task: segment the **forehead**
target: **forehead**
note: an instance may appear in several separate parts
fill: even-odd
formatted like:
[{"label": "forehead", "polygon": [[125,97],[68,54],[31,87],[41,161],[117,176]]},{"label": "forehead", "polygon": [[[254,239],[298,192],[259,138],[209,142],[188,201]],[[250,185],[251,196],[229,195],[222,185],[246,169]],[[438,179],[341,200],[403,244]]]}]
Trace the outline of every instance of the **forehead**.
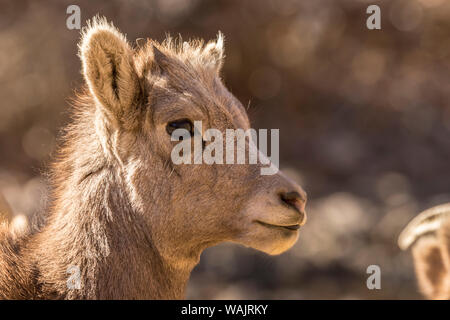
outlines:
[{"label": "forehead", "polygon": [[163,74],[152,83],[152,92],[149,93],[149,99],[153,100],[154,116],[158,122],[167,122],[182,118],[187,118],[193,121],[197,120],[201,120],[208,123],[210,127],[220,128],[239,128],[248,129],[250,126],[247,114],[240,101],[230,93],[224,85],[217,72],[212,72],[211,70],[193,69],[188,65],[175,72],[170,72]]}]

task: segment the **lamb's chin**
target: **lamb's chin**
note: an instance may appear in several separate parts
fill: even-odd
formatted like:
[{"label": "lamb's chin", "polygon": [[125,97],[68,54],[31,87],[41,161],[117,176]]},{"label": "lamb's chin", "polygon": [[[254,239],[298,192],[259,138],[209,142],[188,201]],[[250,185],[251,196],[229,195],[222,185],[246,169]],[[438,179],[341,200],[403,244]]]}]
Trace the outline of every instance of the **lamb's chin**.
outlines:
[{"label": "lamb's chin", "polygon": [[293,247],[297,241],[299,236],[299,231],[297,230],[280,229],[276,228],[272,229],[273,228],[256,227],[235,241],[236,242],[243,245],[265,253],[269,255],[278,255],[283,253],[287,251]]}]

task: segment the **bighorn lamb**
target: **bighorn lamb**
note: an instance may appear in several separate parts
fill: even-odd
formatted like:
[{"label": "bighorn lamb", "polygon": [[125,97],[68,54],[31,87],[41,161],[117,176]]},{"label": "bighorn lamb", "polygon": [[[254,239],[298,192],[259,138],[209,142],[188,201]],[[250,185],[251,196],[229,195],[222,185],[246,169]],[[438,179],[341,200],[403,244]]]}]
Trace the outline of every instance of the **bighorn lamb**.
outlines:
[{"label": "bighorn lamb", "polygon": [[12,232],[4,222],[0,233],[0,297],[10,299],[182,299],[189,276],[204,249],[224,241],[235,242],[271,254],[279,254],[290,248],[297,240],[300,226],[306,222],[305,209],[306,196],[303,190],[280,172],[273,175],[260,175],[261,164],[220,164],[174,165],[170,156],[174,143],[169,133],[176,127],[191,130],[193,121],[202,121],[204,128],[215,128],[223,132],[227,129],[248,129],[250,125],[243,105],[226,89],[219,76],[224,56],[223,35],[204,45],[202,41],[181,42],[168,38],[161,44],[151,40],[136,48],[130,46],[124,35],[104,19],[96,18],[84,29],[79,49],[86,89],[76,99],[72,124],[67,127],[57,159],[52,168],[53,189],[50,207],[43,225],[22,234]]}]

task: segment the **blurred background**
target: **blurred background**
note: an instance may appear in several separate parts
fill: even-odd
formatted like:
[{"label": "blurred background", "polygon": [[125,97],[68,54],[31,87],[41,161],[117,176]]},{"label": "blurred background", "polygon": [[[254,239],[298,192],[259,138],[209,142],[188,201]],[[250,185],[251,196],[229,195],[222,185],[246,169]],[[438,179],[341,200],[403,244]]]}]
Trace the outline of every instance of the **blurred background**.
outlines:
[{"label": "blurred background", "polygon": [[[309,218],[295,247],[281,256],[270,257],[253,250],[226,244],[208,249],[202,256],[200,265],[195,269],[188,287],[188,298],[229,299],[361,299],[380,299],[421,298],[416,286],[410,252],[400,252],[396,243],[399,232],[418,211],[450,200],[450,2],[443,0],[394,0],[378,1],[338,0],[217,0],[168,0],[50,1],[0,1],[0,190],[17,214],[31,215],[45,208],[47,187],[44,174],[59,132],[68,121],[68,99],[82,83],[77,50],[79,31],[66,29],[66,7],[76,3],[81,9],[82,24],[97,13],[104,15],[123,31],[131,42],[144,36],[163,41],[166,32],[186,38],[197,37],[212,39],[220,29],[226,35],[226,58],[223,75],[226,84],[244,105],[250,104],[250,118],[254,128],[280,128],[280,167],[307,190],[310,199],[307,207]],[[372,3],[381,7],[382,30],[366,29],[366,9]],[[381,267],[381,290],[368,290],[366,269],[371,263]]]}]

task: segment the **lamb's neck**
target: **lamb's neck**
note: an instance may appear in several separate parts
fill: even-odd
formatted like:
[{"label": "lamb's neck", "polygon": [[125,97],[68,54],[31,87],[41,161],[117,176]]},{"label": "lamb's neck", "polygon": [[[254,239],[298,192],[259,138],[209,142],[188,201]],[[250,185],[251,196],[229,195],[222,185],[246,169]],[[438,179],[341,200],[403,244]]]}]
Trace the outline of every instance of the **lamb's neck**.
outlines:
[{"label": "lamb's neck", "polygon": [[[161,256],[155,246],[142,215],[132,210],[129,201],[113,175],[105,170],[100,170],[74,188],[67,188],[71,192],[63,193],[54,207],[54,212],[40,235],[40,254],[44,256],[44,261],[49,261],[49,265],[43,265],[43,273],[50,277],[59,277],[60,286],[67,286],[67,279],[71,274],[66,272],[72,265],[80,270],[81,289],[70,289],[67,293],[67,298],[96,298],[107,299],[111,298],[140,299],[182,299],[191,272],[197,261],[189,261],[179,264],[176,260]],[[58,270],[53,269],[52,265],[58,266]]]}]

